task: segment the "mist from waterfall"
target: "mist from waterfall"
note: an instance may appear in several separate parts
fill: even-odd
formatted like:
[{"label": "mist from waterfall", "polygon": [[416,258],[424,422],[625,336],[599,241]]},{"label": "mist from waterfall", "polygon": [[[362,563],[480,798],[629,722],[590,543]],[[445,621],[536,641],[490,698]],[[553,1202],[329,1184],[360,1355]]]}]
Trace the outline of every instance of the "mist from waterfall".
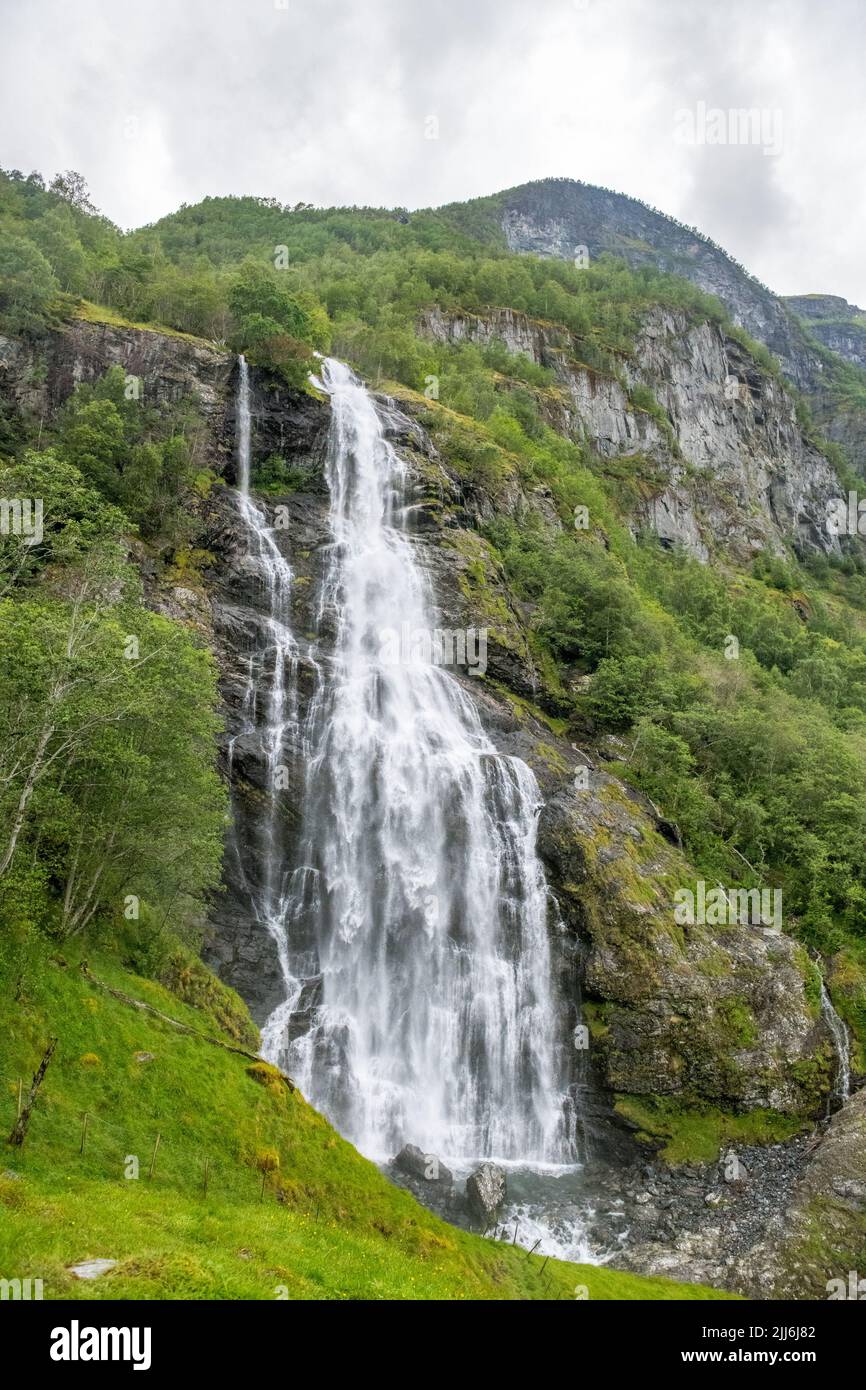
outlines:
[{"label": "mist from waterfall", "polygon": [[251,535],[251,559],[271,590],[268,628],[273,657],[254,655],[248,714],[264,722],[270,792],[261,827],[261,849],[267,860],[255,906],[257,915],[277,941],[287,994],[263,1029],[263,1052],[289,1070],[311,1102],[369,1157],[387,1158],[408,1141],[451,1160],[491,1157],[531,1164],[567,1164],[574,1158],[567,1047],[553,983],[549,931],[557,926],[535,845],[540,796],[534,776],[522,760],[499,755],[482,727],[475,703],[459,679],[428,660],[384,658],[383,633],[434,627],[435,599],[406,525],[406,467],[385,436],[382,419],[370,394],[345,365],[326,358],[319,383],[331,399],[327,470],[330,532],[318,609],[318,679],[298,740],[305,774],[301,840],[291,865],[280,852],[277,773],[289,723],[297,717],[290,671],[297,654],[288,616],[291,574],[262,512],[249,498],[249,383],[241,361],[238,391],[239,506]]}]

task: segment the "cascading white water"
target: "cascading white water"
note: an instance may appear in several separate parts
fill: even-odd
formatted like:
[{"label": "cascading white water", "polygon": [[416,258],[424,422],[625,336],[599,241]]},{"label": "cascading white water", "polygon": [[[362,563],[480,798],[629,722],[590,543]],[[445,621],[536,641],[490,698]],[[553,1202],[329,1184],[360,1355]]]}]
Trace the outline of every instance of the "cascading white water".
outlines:
[{"label": "cascading white water", "polygon": [[837,1062],[837,1069],[833,1095],[830,1100],[836,1099],[844,1103],[850,1098],[850,1043],[846,1026],[834,1008],[825,984],[821,981],[821,1010],[833,1039]]},{"label": "cascading white water", "polygon": [[[321,383],[331,398],[332,416],[327,464],[331,536],[320,603],[320,629],[334,633],[333,658],[322,666],[302,735],[306,774],[303,842],[288,881],[281,863],[272,864],[258,911],[279,942],[288,995],[263,1029],[264,1054],[286,1066],[311,1100],[367,1155],[386,1158],[407,1141],[450,1158],[496,1157],[530,1163],[562,1163],[574,1159],[565,1049],[552,982],[546,882],[534,847],[540,795],[531,770],[519,759],[499,755],[482,728],[473,699],[454,676],[424,659],[394,661],[383,658],[383,633],[433,628],[434,599],[403,521],[405,466],[389,443],[372,398],[347,367],[330,359],[323,362]],[[241,507],[256,542],[258,563],[273,592],[272,617],[277,670],[292,658],[287,610],[290,573],[247,490],[249,477],[248,391],[242,362],[239,419]],[[263,710],[277,762],[287,716],[284,678],[276,675],[264,700],[260,677],[249,702]]]},{"label": "cascading white water", "polygon": [[[266,767],[266,798],[264,811],[257,824],[260,874],[255,886],[249,885],[249,896],[257,918],[275,940],[284,978],[290,979],[285,928],[287,874],[279,844],[280,796],[285,793],[282,775],[284,750],[288,741],[295,742],[298,718],[296,688],[298,649],[290,627],[292,569],[282,554],[265,513],[250,497],[251,429],[249,370],[243,354],[238,359],[237,420],[237,504],[249,545],[246,563],[263,594],[263,612],[256,615],[260,625],[257,641],[250,656],[241,710],[242,729],[229,743],[228,760],[231,774],[237,738],[256,730],[260,738]],[[241,854],[235,854],[240,868],[244,868]]]}]

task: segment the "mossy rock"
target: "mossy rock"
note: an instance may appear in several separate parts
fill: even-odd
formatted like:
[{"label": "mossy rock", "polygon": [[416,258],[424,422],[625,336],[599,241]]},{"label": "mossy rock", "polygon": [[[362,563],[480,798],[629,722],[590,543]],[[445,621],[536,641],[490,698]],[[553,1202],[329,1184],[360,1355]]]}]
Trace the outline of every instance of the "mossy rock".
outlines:
[{"label": "mossy rock", "polygon": [[731,1144],[770,1144],[784,1141],[809,1128],[809,1121],[767,1109],[759,1109],[737,1114],[696,1102],[690,1105],[686,1100],[651,1096],[617,1095],[615,1111],[635,1128],[637,1140],[657,1149],[661,1158],[671,1165],[714,1162],[724,1147]]},{"label": "mossy rock", "polygon": [[259,1034],[246,1005],[236,992],[220,980],[195,956],[184,947],[178,946],[170,956],[161,973],[161,983],[181,1000],[209,1016],[223,1032],[251,1051],[257,1051],[259,1046]]},{"label": "mossy rock", "polygon": [[282,1074],[278,1069],[264,1060],[253,1063],[246,1068],[246,1073],[249,1077],[260,1085],[272,1091],[280,1092],[285,1084]]}]

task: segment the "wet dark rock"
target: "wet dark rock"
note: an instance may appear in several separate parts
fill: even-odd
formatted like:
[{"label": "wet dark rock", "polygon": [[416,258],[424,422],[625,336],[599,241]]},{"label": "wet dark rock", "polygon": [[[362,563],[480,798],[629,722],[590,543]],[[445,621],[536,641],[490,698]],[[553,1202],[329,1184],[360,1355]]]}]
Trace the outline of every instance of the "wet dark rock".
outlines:
[{"label": "wet dark rock", "polygon": [[287,1025],[287,1042],[292,1042],[307,1033],[315,1022],[316,1012],[322,1001],[323,985],[323,975],[317,974],[304,980],[295,1006]]},{"label": "wet dark rock", "polygon": [[245,902],[218,900],[209,917],[206,939],[202,951],[203,959],[219,977],[232,985],[247,1003],[255,1023],[261,1027],[284,997],[284,986],[276,946],[262,926],[253,919]]},{"label": "wet dark rock", "polygon": [[453,1182],[453,1174],[435,1155],[425,1153],[416,1146],[409,1144],[404,1146],[392,1161],[392,1166],[409,1176],[426,1183],[431,1183],[450,1188]]},{"label": "wet dark rock", "polygon": [[[298,481],[298,491],[326,495],[327,489],[322,468],[330,411],[328,402],[288,386],[279,376],[257,369],[250,369],[251,454],[252,470],[274,455],[283,458],[290,466]],[[234,466],[236,433],[236,366],[232,375],[224,422],[226,449],[232,461],[227,470],[228,481],[235,483]]]}]

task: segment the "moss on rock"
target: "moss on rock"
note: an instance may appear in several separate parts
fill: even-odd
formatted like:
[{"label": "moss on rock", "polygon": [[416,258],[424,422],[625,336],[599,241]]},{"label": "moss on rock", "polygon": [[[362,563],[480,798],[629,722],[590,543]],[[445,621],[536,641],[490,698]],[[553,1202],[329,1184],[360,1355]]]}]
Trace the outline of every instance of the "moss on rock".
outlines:
[{"label": "moss on rock", "polygon": [[786,1140],[808,1127],[808,1122],[767,1108],[737,1113],[706,1105],[698,1098],[683,1097],[676,1099],[627,1095],[617,1095],[615,1111],[634,1128],[638,1141],[659,1149],[660,1156],[669,1164],[712,1162],[717,1159],[723,1146],[730,1144],[774,1143]]}]

